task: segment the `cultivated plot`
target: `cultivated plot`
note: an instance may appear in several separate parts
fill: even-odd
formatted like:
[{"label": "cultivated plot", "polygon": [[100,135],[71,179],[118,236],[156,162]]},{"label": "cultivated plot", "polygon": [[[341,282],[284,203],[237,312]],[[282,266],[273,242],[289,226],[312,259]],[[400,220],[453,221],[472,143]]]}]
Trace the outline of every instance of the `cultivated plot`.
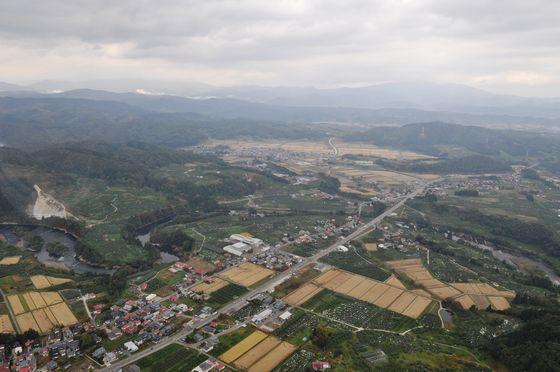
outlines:
[{"label": "cultivated plot", "polygon": [[274,274],[274,271],[260,266],[252,263],[247,262],[237,266],[233,267],[219,274],[220,277],[227,280],[238,284],[247,287],[259,282],[264,279],[269,277]]},{"label": "cultivated plot", "polygon": [[273,336],[269,336],[265,333],[260,331],[256,331],[235,345],[219,357],[224,362],[233,364],[236,367],[243,370],[258,372],[266,372],[271,371],[278,365],[296,351],[297,347],[287,342],[281,340]]},{"label": "cultivated plot", "polygon": [[204,282],[197,285],[192,288],[192,290],[199,293],[210,294],[228,285],[229,283],[221,278],[215,277],[216,278],[212,278],[210,282]]},{"label": "cultivated plot", "polygon": [[43,289],[67,283],[73,281],[70,279],[53,277],[51,276],[39,275],[35,275],[30,277],[31,280],[36,289]]},{"label": "cultivated plot", "polygon": [[26,292],[26,293],[7,296],[8,303],[13,312],[16,316],[16,321],[21,331],[24,332],[30,329],[34,329],[41,333],[46,333],[56,326],[70,326],[79,322],[66,303],[64,303],[60,295],[56,292]]}]

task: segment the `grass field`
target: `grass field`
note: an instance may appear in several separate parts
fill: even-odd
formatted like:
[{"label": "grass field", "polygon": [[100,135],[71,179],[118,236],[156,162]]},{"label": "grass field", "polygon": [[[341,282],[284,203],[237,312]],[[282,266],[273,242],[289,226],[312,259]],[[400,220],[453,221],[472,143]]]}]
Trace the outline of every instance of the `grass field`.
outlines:
[{"label": "grass field", "polygon": [[186,372],[191,370],[207,359],[207,357],[193,350],[189,349],[177,344],[172,344],[139,360],[135,364],[139,366],[142,371],[151,372],[173,372],[177,371]]},{"label": "grass field", "polygon": [[211,293],[210,298],[206,303],[207,305],[215,307],[220,307],[246,293],[248,291],[244,287],[231,283]]}]

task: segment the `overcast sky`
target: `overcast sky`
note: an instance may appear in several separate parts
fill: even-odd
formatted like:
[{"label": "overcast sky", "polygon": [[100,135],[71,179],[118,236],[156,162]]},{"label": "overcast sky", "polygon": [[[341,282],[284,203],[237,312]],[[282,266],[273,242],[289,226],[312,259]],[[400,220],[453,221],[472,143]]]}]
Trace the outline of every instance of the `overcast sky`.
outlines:
[{"label": "overcast sky", "polygon": [[466,84],[497,92],[525,95],[560,96],[560,0],[470,0],[366,1],[352,0],[282,1],[278,0],[232,1],[196,0],[189,1],[99,0],[84,1],[40,0],[1,0],[0,5],[0,80],[15,83],[28,83],[44,79],[79,81],[97,79],[132,78],[193,81],[217,85],[360,86],[390,81],[426,81]]}]

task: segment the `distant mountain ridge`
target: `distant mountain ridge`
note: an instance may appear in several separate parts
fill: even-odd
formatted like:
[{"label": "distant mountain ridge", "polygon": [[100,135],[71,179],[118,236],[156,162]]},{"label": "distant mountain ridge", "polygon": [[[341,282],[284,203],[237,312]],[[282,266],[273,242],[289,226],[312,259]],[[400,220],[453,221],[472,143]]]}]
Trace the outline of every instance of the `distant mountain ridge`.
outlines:
[{"label": "distant mountain ridge", "polygon": [[72,98],[123,103],[146,110],[165,113],[189,113],[201,115],[210,118],[241,119],[309,123],[323,122],[356,123],[368,125],[400,125],[417,122],[434,121],[442,121],[459,124],[508,127],[513,128],[528,126],[547,128],[560,127],[560,119],[553,119],[541,117],[517,116],[498,114],[467,114],[458,112],[430,111],[417,109],[395,108],[370,109],[346,107],[310,106],[290,106],[256,102],[247,100],[231,98],[194,98],[166,95],[150,95],[134,93],[120,93],[88,89],[78,89],[59,93],[47,94],[35,93],[24,91],[0,93],[0,95],[23,98]]}]

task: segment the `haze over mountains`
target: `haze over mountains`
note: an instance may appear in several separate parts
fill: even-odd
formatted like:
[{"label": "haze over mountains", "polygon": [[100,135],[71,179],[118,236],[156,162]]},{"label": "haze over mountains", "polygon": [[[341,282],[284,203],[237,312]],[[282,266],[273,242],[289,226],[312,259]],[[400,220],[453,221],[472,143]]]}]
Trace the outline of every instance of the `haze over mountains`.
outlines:
[{"label": "haze over mountains", "polygon": [[45,81],[27,86],[21,86],[0,82],[0,95],[5,97],[28,98],[75,98],[91,100],[119,102],[153,111],[170,113],[185,112],[216,118],[245,118],[257,120],[274,120],[294,122],[348,122],[375,125],[400,125],[414,122],[439,121],[462,124],[523,128],[528,126],[552,129],[560,125],[560,99],[544,98],[531,98],[494,94],[460,84],[408,83],[389,83],[365,87],[322,89],[310,87],[271,87],[245,86],[220,88],[199,84],[188,84],[127,80],[108,80],[76,83]]}]

